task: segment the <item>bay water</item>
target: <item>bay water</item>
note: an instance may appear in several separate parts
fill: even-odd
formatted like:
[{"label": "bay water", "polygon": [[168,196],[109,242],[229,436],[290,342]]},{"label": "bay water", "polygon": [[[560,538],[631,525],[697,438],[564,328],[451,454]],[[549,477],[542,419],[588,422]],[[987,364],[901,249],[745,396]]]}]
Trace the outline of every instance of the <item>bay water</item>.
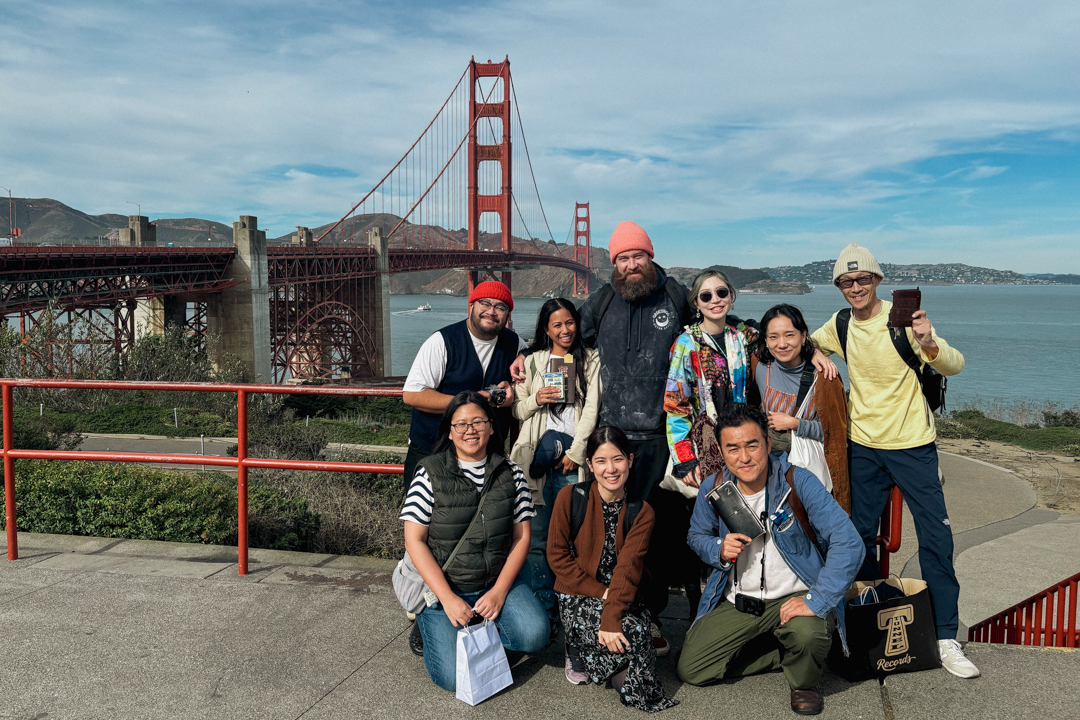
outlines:
[{"label": "bay water", "polygon": [[[1080,403],[1080,286],[955,285],[922,287],[922,303],[938,334],[964,355],[967,365],[962,373],[949,381],[947,399],[950,410],[965,404],[984,404],[992,401],[1054,403],[1067,408]],[[466,318],[467,298],[438,295],[392,295],[392,374],[406,375],[422,342],[443,326]],[[802,295],[739,295],[732,312],[740,317],[758,319],[771,306],[785,301],[802,309],[811,331],[821,326],[833,313],[847,305],[839,291],[833,286],[815,286],[813,293]],[[516,298],[512,317],[515,330],[527,339],[534,335],[537,315],[546,298]],[[890,300],[892,287],[880,286],[878,296]],[[430,312],[416,309],[422,304],[431,304]]]}]

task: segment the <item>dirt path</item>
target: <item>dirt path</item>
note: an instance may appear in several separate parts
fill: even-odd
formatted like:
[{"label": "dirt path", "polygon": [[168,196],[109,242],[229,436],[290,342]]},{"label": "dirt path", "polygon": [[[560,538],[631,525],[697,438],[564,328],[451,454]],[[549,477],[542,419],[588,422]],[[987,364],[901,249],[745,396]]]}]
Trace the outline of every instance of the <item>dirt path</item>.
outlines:
[{"label": "dirt path", "polygon": [[944,439],[940,437],[937,442],[939,449],[1006,468],[1013,471],[1031,484],[1036,494],[1039,507],[1051,509],[1059,512],[1080,514],[1080,458],[1028,450],[1004,443],[992,441]]}]

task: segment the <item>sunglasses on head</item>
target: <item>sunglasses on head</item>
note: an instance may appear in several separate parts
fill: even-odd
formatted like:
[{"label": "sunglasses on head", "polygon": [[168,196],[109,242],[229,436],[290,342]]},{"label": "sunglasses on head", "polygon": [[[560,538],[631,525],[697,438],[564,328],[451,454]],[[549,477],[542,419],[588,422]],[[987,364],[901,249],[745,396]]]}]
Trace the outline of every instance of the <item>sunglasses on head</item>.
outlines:
[{"label": "sunglasses on head", "polygon": [[714,293],[718,300],[726,298],[731,294],[729,289],[725,287],[715,289],[715,291],[704,291],[699,294],[698,297],[699,302],[707,304],[712,301]]}]

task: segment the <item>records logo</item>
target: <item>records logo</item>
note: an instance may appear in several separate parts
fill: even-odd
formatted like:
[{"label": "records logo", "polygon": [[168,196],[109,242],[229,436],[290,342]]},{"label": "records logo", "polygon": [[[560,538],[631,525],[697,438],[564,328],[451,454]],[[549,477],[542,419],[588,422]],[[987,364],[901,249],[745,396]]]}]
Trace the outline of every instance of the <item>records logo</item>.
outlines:
[{"label": "records logo", "polygon": [[663,308],[659,308],[654,311],[652,315],[652,320],[655,327],[659,330],[665,330],[671,325],[672,319],[670,311]]},{"label": "records logo", "polygon": [[909,604],[900,607],[884,610],[878,613],[878,627],[882,630],[887,630],[887,639],[884,654],[888,657],[904,654],[909,650],[909,642],[906,630],[906,626],[912,623],[914,619],[913,605]]}]

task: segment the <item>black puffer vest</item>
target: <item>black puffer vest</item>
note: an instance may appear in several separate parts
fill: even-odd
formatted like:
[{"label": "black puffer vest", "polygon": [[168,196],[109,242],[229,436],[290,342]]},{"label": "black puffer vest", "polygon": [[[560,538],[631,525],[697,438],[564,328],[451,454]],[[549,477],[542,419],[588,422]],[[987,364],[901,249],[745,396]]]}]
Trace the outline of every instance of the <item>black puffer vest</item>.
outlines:
[{"label": "black puffer vest", "polygon": [[488,456],[483,493],[477,493],[475,484],[460,469],[453,448],[419,461],[431,480],[434,500],[427,542],[437,562],[442,566],[468,527],[479,505],[483,503],[481,513],[455,558],[444,573],[453,590],[464,593],[481,592],[495,583],[505,563],[511,544],[516,496],[516,485],[511,467],[505,457],[494,453]]}]

